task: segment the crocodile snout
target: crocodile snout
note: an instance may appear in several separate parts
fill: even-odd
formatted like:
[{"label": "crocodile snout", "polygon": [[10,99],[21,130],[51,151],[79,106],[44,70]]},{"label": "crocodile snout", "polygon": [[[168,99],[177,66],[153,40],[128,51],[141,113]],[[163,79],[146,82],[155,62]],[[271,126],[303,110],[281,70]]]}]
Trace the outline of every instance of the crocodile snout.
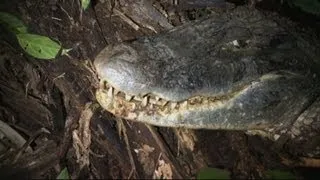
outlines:
[{"label": "crocodile snout", "polygon": [[136,63],[138,58],[138,54],[136,50],[128,45],[122,44],[117,45],[111,45],[102,50],[95,60],[94,64],[99,77],[102,81],[106,81],[112,86],[125,92],[129,94],[135,95],[140,94],[147,91],[145,82],[147,82],[143,72],[140,71]]}]

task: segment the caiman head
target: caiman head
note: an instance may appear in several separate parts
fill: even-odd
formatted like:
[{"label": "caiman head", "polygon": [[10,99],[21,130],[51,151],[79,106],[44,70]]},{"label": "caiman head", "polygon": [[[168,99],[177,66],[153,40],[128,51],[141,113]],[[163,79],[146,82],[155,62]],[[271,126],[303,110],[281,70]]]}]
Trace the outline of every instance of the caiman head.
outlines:
[{"label": "caiman head", "polygon": [[245,9],[238,9],[231,13],[205,19],[181,26],[168,32],[151,37],[144,37],[131,42],[107,46],[96,58],[94,64],[101,82],[101,88],[97,90],[96,95],[98,101],[106,110],[119,117],[160,126],[217,129],[260,129],[291,124],[311,103],[319,92],[319,82],[315,64],[312,59],[314,55],[299,43],[299,39],[294,34],[288,32],[288,27],[281,27],[272,19],[264,16],[256,11],[249,11]]}]

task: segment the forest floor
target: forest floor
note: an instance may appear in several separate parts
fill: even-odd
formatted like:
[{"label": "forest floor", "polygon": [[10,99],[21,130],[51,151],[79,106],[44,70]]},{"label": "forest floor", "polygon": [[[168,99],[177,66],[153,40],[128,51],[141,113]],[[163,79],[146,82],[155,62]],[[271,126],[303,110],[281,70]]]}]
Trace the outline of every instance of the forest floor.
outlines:
[{"label": "forest floor", "polygon": [[[1,105],[1,120],[7,124],[25,140],[23,146],[11,145],[3,140],[0,143],[10,147],[1,149],[0,177],[14,176],[19,177],[46,178],[55,178],[66,166],[71,178],[194,178],[203,168],[212,167],[226,170],[231,173],[231,178],[263,178],[268,170],[289,171],[299,178],[310,178],[316,172],[319,178],[319,169],[300,167],[291,162],[295,159],[283,142],[275,142],[259,136],[249,135],[242,131],[204,130],[193,130],[158,127],[117,119],[100,107],[94,97],[95,89],[100,85],[92,63],[99,51],[109,44],[132,40],[138,37],[149,35],[165,31],[167,27],[161,26],[146,19],[140,22],[132,21],[133,17],[145,12],[133,8],[141,8],[141,4],[127,1],[130,6],[125,6],[125,1],[120,0],[118,4],[113,1],[92,1],[88,9],[83,10],[78,0],[6,0],[1,2],[0,11],[19,16],[28,27],[31,32],[49,37],[60,42],[64,48],[72,48],[68,56],[60,56],[50,61],[35,59],[23,54],[15,39],[8,34],[2,33],[0,53],[1,61],[0,93]],[[291,19],[308,24],[312,27],[317,25],[312,15],[299,15],[290,16]],[[270,5],[267,10],[282,12],[281,5]],[[171,24],[172,27],[180,24],[176,22]],[[144,23],[154,26],[149,28]],[[213,9],[222,10],[218,7]]]}]

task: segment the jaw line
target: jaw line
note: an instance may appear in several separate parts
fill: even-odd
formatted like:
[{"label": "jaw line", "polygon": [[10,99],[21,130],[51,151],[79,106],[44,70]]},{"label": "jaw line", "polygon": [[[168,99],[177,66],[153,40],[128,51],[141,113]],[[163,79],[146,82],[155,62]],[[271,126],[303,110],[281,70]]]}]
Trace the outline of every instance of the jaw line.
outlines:
[{"label": "jaw line", "polygon": [[[176,102],[164,99],[154,95],[150,93],[142,96],[138,95],[135,96],[129,95],[112,87],[109,83],[104,84],[104,88],[100,88],[97,92],[98,101],[102,99],[106,101],[99,104],[103,104],[105,109],[118,116],[128,119],[135,120],[141,114],[146,114],[143,116],[151,116],[157,114],[163,116],[168,116],[173,115],[178,113],[182,113],[194,110],[202,111],[211,107],[215,107],[220,106],[224,103],[232,99],[237,94],[235,93],[228,95],[230,96],[211,97],[195,96],[185,100]],[[136,114],[134,117],[132,113]]]}]

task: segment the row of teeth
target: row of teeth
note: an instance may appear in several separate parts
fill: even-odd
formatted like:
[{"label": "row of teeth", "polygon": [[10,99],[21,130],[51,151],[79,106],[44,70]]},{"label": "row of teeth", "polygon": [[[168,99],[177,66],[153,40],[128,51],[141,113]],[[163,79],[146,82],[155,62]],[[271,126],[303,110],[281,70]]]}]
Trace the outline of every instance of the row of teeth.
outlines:
[{"label": "row of teeth", "polygon": [[[169,101],[164,100],[159,97],[155,96],[153,99],[151,96],[146,95],[142,97],[136,96],[132,96],[124,93],[112,87],[109,87],[107,93],[108,97],[113,97],[116,95],[124,96],[125,100],[129,102],[133,100],[140,101],[142,107],[145,107],[150,103],[155,105],[164,106],[170,103],[169,102]],[[176,108],[178,104],[177,102],[170,102],[171,109],[172,108]],[[178,103],[182,106],[187,106],[187,101],[182,102],[184,103]]]},{"label": "row of teeth", "polygon": [[[161,107],[168,105],[170,106],[170,108],[174,109],[178,107],[182,108],[186,108],[188,105],[192,105],[199,104],[202,102],[202,98],[191,98],[191,99],[179,102],[174,102],[165,100],[159,97],[150,95],[138,96],[134,96],[128,95],[110,86],[107,89],[107,96],[111,98],[112,98],[117,95],[117,97],[121,97],[125,99],[125,100],[129,102],[133,100],[140,102],[142,107],[146,107],[149,103],[153,105],[157,105]],[[206,100],[211,101],[216,101],[216,99],[212,98],[205,98]]]}]

